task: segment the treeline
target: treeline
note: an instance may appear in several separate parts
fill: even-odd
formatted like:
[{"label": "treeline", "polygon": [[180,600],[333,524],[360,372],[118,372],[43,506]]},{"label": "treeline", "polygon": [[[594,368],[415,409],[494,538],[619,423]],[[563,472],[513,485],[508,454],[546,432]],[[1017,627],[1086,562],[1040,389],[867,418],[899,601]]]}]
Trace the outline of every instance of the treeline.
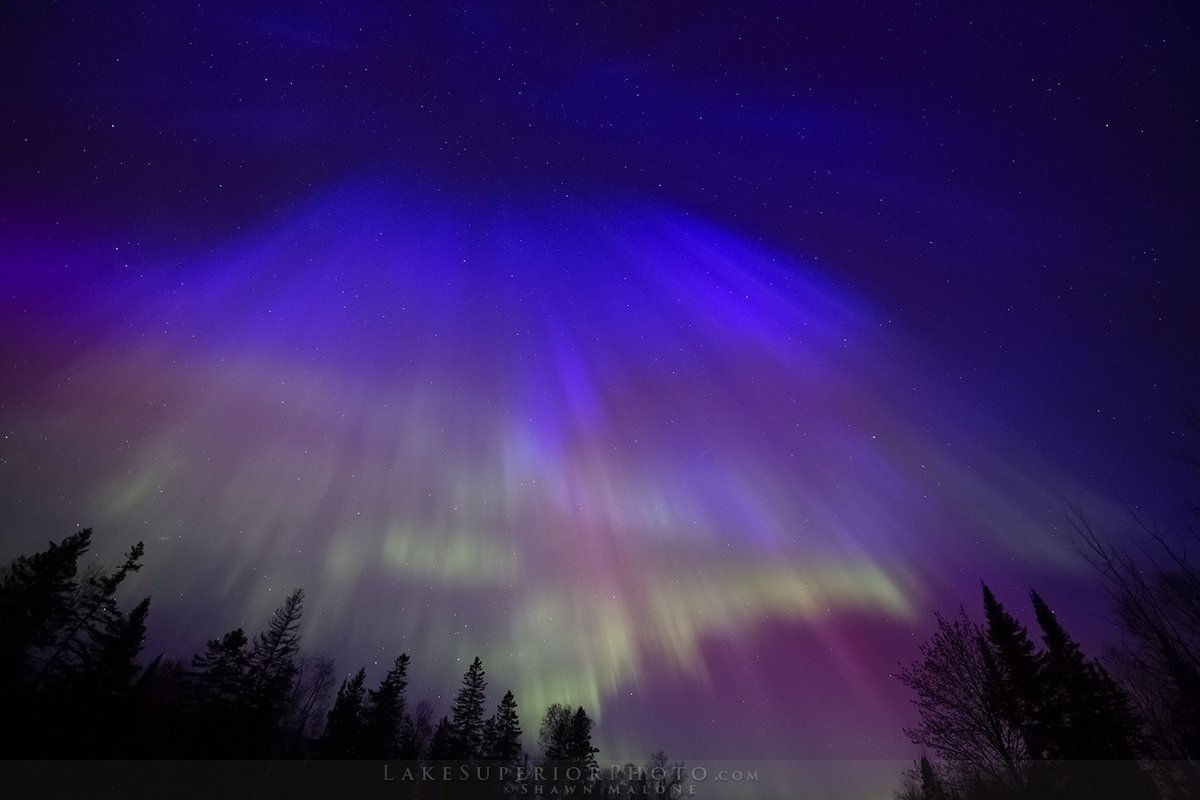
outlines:
[{"label": "treeline", "polygon": [[[408,702],[409,655],[401,652],[377,684],[368,687],[365,667],[338,682],[334,661],[301,651],[304,592],[294,590],[253,637],[239,627],[213,639],[188,661],[140,660],[151,599],[123,610],[115,596],[129,575],[140,570],[144,547],[138,542],[114,570],[79,566],[92,542],[87,528],[32,555],[19,557],[0,572],[0,758],[165,759],[371,759],[403,763],[488,765],[509,794],[535,765],[561,768],[537,783],[584,786],[598,782],[592,720],[584,708],[554,704],[544,711],[536,734],[539,753],[527,754],[517,699],[510,690],[489,704],[485,668],[478,657],[467,667],[448,714],[437,720],[430,702]],[[912,691],[920,722],[906,733],[923,752],[896,792],[897,800],[990,800],[994,798],[1125,798],[1145,800],[1200,797],[1200,571],[1195,560],[1200,543],[1200,504],[1173,530],[1142,528],[1132,551],[1104,540],[1078,520],[1079,548],[1104,579],[1120,639],[1099,659],[1087,655],[1036,590],[1028,593],[1035,634],[982,584],[982,623],[961,610],[953,619],[937,615],[937,630],[896,677]],[[645,765],[608,778],[618,793],[671,793],[675,771],[660,752]]]},{"label": "treeline", "polygon": [[1139,524],[1128,545],[1119,545],[1099,535],[1081,516],[1074,520],[1080,554],[1095,568],[1108,592],[1108,614],[1117,623],[1116,640],[1100,658],[1088,657],[1035,590],[1028,593],[1036,635],[1005,607],[985,583],[982,587],[983,623],[977,623],[962,608],[954,619],[936,615],[936,633],[921,646],[918,658],[895,675],[911,690],[921,723],[905,732],[923,752],[914,767],[905,773],[896,800],[980,800],[1022,798],[1065,800],[1117,797],[1139,800],[1200,797],[1200,563],[1200,504],[1192,503],[1173,523],[1160,527]]},{"label": "treeline", "polygon": [[[942,759],[934,765],[924,755],[897,796],[903,800],[948,800],[952,798],[1115,797],[1142,800],[1159,796],[1136,759],[1146,751],[1139,718],[1127,695],[1097,660],[1087,658],[1036,591],[1029,594],[1043,645],[1038,648],[1027,630],[996,598],[986,584],[982,588],[986,623],[982,626],[971,620],[963,609],[953,620],[937,615],[937,632],[920,647],[920,659],[899,671],[897,677],[913,691],[921,722],[905,732],[914,742]],[[1090,765],[1108,761],[1103,770]]]},{"label": "treeline", "polygon": [[[141,568],[143,544],[134,545],[121,565],[111,572],[79,566],[91,543],[92,531],[86,528],[34,555],[17,557],[0,575],[0,701],[7,713],[0,729],[0,758],[218,759],[373,759],[412,763],[486,764],[503,780],[512,781],[531,771],[531,757],[524,752],[522,725],[514,692],[506,691],[492,709],[488,707],[486,674],[478,657],[467,668],[449,714],[434,722],[434,708],[427,700],[411,705],[406,695],[410,657],[401,653],[375,687],[367,686],[365,667],[336,684],[334,661],[305,655],[300,649],[304,594],[299,588],[285,599],[263,630],[252,637],[239,627],[211,640],[188,664],[156,658],[144,667],[138,661],[146,633],[149,597],[125,612],[114,597],[127,576]],[[596,781],[596,748],[592,742],[593,721],[584,708],[553,704],[543,714],[536,738],[541,754],[532,764],[557,766],[550,779],[578,783]],[[628,765],[628,780],[650,781],[642,774],[667,762],[660,752],[642,769]]]}]

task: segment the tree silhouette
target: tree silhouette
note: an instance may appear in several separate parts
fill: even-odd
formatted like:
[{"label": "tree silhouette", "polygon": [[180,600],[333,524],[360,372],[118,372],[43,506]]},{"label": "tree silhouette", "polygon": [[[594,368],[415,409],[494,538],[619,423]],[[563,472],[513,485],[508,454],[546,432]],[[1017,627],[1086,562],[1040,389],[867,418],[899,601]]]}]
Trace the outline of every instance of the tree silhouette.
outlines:
[{"label": "tree silhouette", "polygon": [[303,589],[295,589],[272,615],[266,630],[257,636],[250,650],[246,704],[253,752],[263,757],[275,754],[275,749],[280,740],[280,724],[287,711],[287,706],[298,670],[295,660],[299,653],[299,631],[304,595]]},{"label": "tree silhouette", "polygon": [[84,754],[95,730],[104,729],[122,736],[107,736],[102,746],[106,753],[118,751],[133,713],[133,695],[141,668],[135,662],[144,638],[150,599],[143,600],[127,616],[116,604],[115,593],[128,574],[138,571],[144,548],[140,542],[131,548],[123,564],[109,574],[93,566],[80,580],[78,562],[91,545],[91,529],[83,529],[38,554],[18,557],[0,573],[0,696],[10,720],[1,736],[5,753],[38,756],[52,752],[59,755]]},{"label": "tree silhouette", "polygon": [[246,691],[246,683],[249,666],[248,641],[242,628],[237,628],[207,643],[204,653],[193,657],[191,674],[193,678],[197,704],[209,707],[232,706],[240,701]]},{"label": "tree silhouette", "polygon": [[577,762],[580,766],[590,770],[596,767],[595,754],[600,751],[592,745],[591,737],[593,725],[593,721],[582,707],[578,707],[576,711],[572,716],[569,729],[569,742],[567,750],[568,759]]},{"label": "tree silhouette", "polygon": [[1046,728],[1057,724],[1046,717],[1055,714],[1054,710],[1045,706],[1039,684],[1040,668],[1034,645],[1024,627],[1004,609],[987,585],[983,583],[982,588],[987,626],[987,638],[993,647],[991,651],[985,650],[985,663],[987,667],[987,690],[993,704],[1014,728],[1021,732],[1026,758],[1037,760],[1056,756],[1048,750],[1045,740]]},{"label": "tree silhouette", "polygon": [[90,546],[92,530],[87,527],[57,543],[50,542],[46,550],[30,556],[19,556],[0,574],[0,690],[11,694],[31,680],[34,670],[34,657],[36,652],[53,646],[73,612],[77,589],[78,561]]},{"label": "tree silhouette", "polygon": [[1133,548],[1122,548],[1105,541],[1081,516],[1074,519],[1078,549],[1104,579],[1123,641],[1111,651],[1110,661],[1119,666],[1123,681],[1147,726],[1154,755],[1162,759],[1200,761],[1200,570],[1189,554],[1200,548],[1200,509],[1193,505],[1189,517],[1168,533],[1141,524],[1142,542]]},{"label": "tree silhouette", "polygon": [[[561,780],[555,787],[561,791],[572,791],[569,787],[589,787],[596,778],[596,765],[595,754],[599,752],[591,743],[592,720],[581,706],[573,710],[568,706],[556,703],[548,707],[540,725],[538,739],[544,754],[546,764],[558,768]],[[579,779],[562,778],[572,770],[578,771]]]},{"label": "tree silhouette", "polygon": [[364,716],[364,757],[380,759],[396,758],[400,753],[400,729],[405,710],[405,692],[409,659],[408,654],[401,654],[387,673],[376,690],[369,691]]},{"label": "tree silhouette", "polygon": [[1081,759],[1135,759],[1139,748],[1139,723],[1124,693],[1111,678],[1099,662],[1087,659],[1078,645],[1060,625],[1054,614],[1036,592],[1031,592],[1031,598],[1046,647],[1042,664],[1045,704],[1062,710],[1056,720],[1058,727],[1047,732],[1049,738],[1057,743],[1057,755],[1062,758]]},{"label": "tree silhouette", "polygon": [[519,763],[521,755],[521,731],[517,710],[517,704],[512,691],[506,691],[497,708],[496,712],[488,721],[489,736],[487,742],[486,754],[487,758],[511,764]]},{"label": "tree silhouette", "polygon": [[917,695],[914,701],[922,722],[904,731],[913,742],[936,753],[944,759],[982,773],[981,779],[1006,786],[1020,785],[1023,781],[1020,764],[1026,757],[1023,739],[1019,730],[1002,710],[1000,701],[990,689],[989,667],[990,647],[981,629],[960,609],[958,617],[950,621],[935,612],[937,629],[932,637],[921,645],[919,660],[900,669],[897,677]]},{"label": "tree silhouette", "polygon": [[143,670],[135,661],[142,648],[150,602],[147,597],[127,615],[115,608],[110,610],[88,636],[87,646],[77,649],[71,668],[60,669],[44,687],[39,698],[43,750],[61,756],[112,757],[129,756],[138,696],[145,686],[142,676]]},{"label": "tree silhouette", "polygon": [[187,674],[187,725],[182,747],[186,754],[212,758],[236,756],[245,745],[244,717],[246,713],[244,700],[248,692],[249,642],[242,628],[236,628],[220,637],[209,641],[203,653],[193,657],[191,669]]},{"label": "tree silhouette", "polygon": [[[299,757],[461,760],[491,759],[514,767],[522,763],[522,731],[515,696],[507,690],[491,716],[484,720],[486,681],[482,662],[477,656],[464,674],[450,713],[433,726],[433,707],[424,700],[410,711],[406,702],[409,656],[401,653],[375,690],[366,691],[364,668],[343,681],[330,704],[334,670],[332,659],[303,656],[299,646],[304,593],[296,588],[273,613],[265,629],[251,640],[240,626],[206,642],[204,649],[185,662],[157,657],[145,668],[139,664],[151,601],[147,597],[126,613],[116,604],[115,593],[140,566],[143,544],[132,546],[122,564],[109,573],[93,566],[80,575],[79,561],[91,544],[91,529],[83,529],[42,552],[17,558],[0,572],[0,672],[7,679],[0,687],[7,717],[2,734],[0,756],[84,755],[107,758],[290,758]],[[591,744],[593,721],[584,709],[557,705],[550,707],[539,731],[547,756],[581,769],[581,784],[591,783],[597,749]],[[504,786],[479,785],[483,793],[516,788],[511,778]],[[325,719],[320,738],[312,739],[313,720]]]},{"label": "tree silhouette", "polygon": [[433,705],[425,700],[421,700],[412,711],[404,714],[400,729],[398,758],[412,760],[420,759],[426,752],[430,745],[430,741],[433,735]]},{"label": "tree silhouette", "polygon": [[940,778],[926,756],[922,755],[919,764],[921,782],[920,783],[922,800],[948,800],[947,792]]},{"label": "tree silhouette", "polygon": [[1154,797],[1155,793],[1147,777],[1135,762],[1140,746],[1139,722],[1125,694],[1097,661],[1087,659],[1078,645],[1067,633],[1037,592],[1031,592],[1031,599],[1045,645],[1040,661],[1042,706],[1056,712],[1043,718],[1053,722],[1043,732],[1055,757],[1070,760],[1109,760],[1117,762],[1101,774],[1093,770],[1066,770],[1057,787],[1081,798],[1110,793],[1129,799]]},{"label": "tree silhouette", "polygon": [[309,756],[314,740],[322,733],[330,704],[330,696],[333,692],[335,663],[332,658],[324,657],[303,656],[297,661],[297,673],[288,707],[289,712],[285,727],[284,751],[290,758]]},{"label": "tree silhouette", "polygon": [[480,758],[483,740],[484,709],[486,682],[481,660],[476,656],[464,675],[461,686],[456,696],[452,709],[451,721],[454,738],[453,758],[467,760]]},{"label": "tree silhouette", "polygon": [[551,762],[565,761],[569,758],[570,746],[570,726],[573,713],[569,707],[558,703],[554,703],[548,707],[539,726],[538,743],[546,760]]},{"label": "tree silhouette", "polygon": [[679,797],[682,791],[683,778],[685,774],[685,766],[682,760],[671,765],[665,751],[659,750],[651,755],[644,769],[644,781],[647,785],[643,788],[642,793],[654,797]]},{"label": "tree silhouette", "polygon": [[284,719],[291,711],[289,704],[293,696],[298,668],[295,662],[299,652],[299,624],[302,613],[303,591],[297,588],[273,614],[266,630],[256,636],[252,645],[248,644],[245,633],[239,628],[208,642],[204,653],[193,658],[193,668],[190,674],[192,731],[184,749],[209,757],[267,757],[281,754],[287,740],[283,726]]},{"label": "tree silhouette", "polygon": [[428,758],[432,761],[442,761],[460,758],[459,753],[459,743],[452,724],[448,718],[443,716],[436,725],[432,734],[428,750]]},{"label": "tree silhouette", "polygon": [[304,593],[302,589],[295,589],[273,614],[265,631],[256,637],[249,655],[248,688],[250,705],[268,716],[273,716],[281,710],[290,691],[297,672],[295,658],[298,654],[300,637],[299,631]]},{"label": "tree silhouette", "polygon": [[[983,601],[988,623],[986,636],[962,612],[954,624],[938,616],[938,633],[921,647],[921,660],[900,671],[899,678],[918,695],[915,701],[922,720],[917,728],[906,731],[913,741],[944,758],[952,786],[934,789],[933,778],[941,778],[933,766],[923,761],[919,774],[910,775],[903,792],[924,797],[960,793],[967,797],[997,796],[1090,797],[1113,790],[1128,798],[1154,797],[1152,784],[1136,764],[1138,721],[1122,691],[1097,661],[1088,659],[1036,591],[1030,594],[1045,649],[1037,650],[1026,630],[983,585]],[[1100,760],[1113,762],[1102,771],[1093,764]]]},{"label": "tree silhouette", "polygon": [[333,705],[329,712],[324,733],[318,745],[318,755],[323,758],[342,759],[351,759],[364,755],[363,748],[365,738],[364,695],[365,667],[361,669],[351,677],[345,679],[337,692]]},{"label": "tree silhouette", "polygon": [[95,649],[101,645],[111,629],[121,626],[122,621],[120,611],[116,604],[115,593],[128,574],[142,569],[139,562],[145,548],[140,541],[129,552],[124,563],[112,573],[106,575],[93,570],[80,585],[80,590],[72,605],[72,609],[54,645],[48,648],[34,681],[35,689],[52,682],[68,680],[89,661]]},{"label": "tree silhouette", "polygon": [[143,669],[134,662],[142,648],[146,632],[146,620],[150,605],[150,598],[145,598],[126,616],[118,610],[108,617],[106,626],[94,643],[94,649],[80,678],[81,682],[87,686],[87,691],[108,698],[125,698],[134,687],[135,681]]}]

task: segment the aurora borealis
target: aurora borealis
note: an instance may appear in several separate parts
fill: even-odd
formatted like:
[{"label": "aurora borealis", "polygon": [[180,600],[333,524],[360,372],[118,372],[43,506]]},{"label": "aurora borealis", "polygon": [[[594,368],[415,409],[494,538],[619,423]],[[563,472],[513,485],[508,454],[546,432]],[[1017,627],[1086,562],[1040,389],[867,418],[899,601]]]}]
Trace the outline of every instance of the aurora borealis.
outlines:
[{"label": "aurora borealis", "polygon": [[933,612],[972,603],[981,577],[1017,598],[1032,581],[1085,634],[1102,601],[1070,544],[1065,510],[1084,507],[1101,524],[1120,525],[1126,504],[1158,511],[1174,498],[1165,448],[1197,390],[1194,217],[1197,107],[1190,31],[1169,15],[1132,26],[1115,9],[1053,19],[978,20],[982,39],[930,49],[977,27],[966,12],[899,7],[850,22],[837,10],[499,10],[485,3],[410,14],[390,6],[101,11],[70,3],[36,11],[6,11],[0,242],[0,552],[5,558],[89,525],[108,556],[144,538],[148,556],[134,588],[153,597],[149,648],[184,657],[221,630],[260,624],[291,586],[306,588],[305,648],[337,655],[340,667],[413,656],[413,693],[442,703],[470,658],[481,655],[493,687],[511,686],[529,719],[560,699],[596,709],[602,749],[631,754],[662,748],[686,758],[909,758],[907,701],[890,672],[930,630]]}]

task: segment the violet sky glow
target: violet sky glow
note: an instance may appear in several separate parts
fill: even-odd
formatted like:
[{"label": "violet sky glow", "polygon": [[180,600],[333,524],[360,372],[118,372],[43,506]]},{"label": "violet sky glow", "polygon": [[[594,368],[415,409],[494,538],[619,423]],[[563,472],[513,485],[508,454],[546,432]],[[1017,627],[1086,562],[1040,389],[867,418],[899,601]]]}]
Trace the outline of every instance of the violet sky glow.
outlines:
[{"label": "violet sky glow", "polygon": [[[702,650],[709,638],[752,635],[768,622],[824,625],[828,651],[860,691],[879,694],[890,681],[886,671],[860,669],[836,623],[842,614],[865,614],[913,625],[948,562],[928,555],[973,542],[974,557],[1070,569],[1073,558],[1043,531],[1059,522],[1062,496],[1085,501],[1087,490],[1032,458],[1015,471],[976,435],[905,399],[906,356],[861,303],[837,291],[807,265],[784,262],[721,231],[659,209],[441,212],[401,201],[372,186],[351,186],[313,201],[286,219],[153,279],[134,268],[108,281],[86,328],[115,332],[105,341],[80,341],[65,364],[46,377],[53,389],[13,408],[6,420],[13,433],[53,431],[54,471],[75,474],[80,515],[104,530],[147,532],[158,554],[141,579],[164,606],[238,621],[264,618],[289,586],[302,585],[312,594],[308,641],[336,650],[395,642],[443,662],[483,653],[533,709],[564,698],[603,712],[607,698],[635,689],[651,664],[703,683],[708,677]],[[750,680],[770,683],[770,667]],[[95,291],[90,277],[75,292]]]},{"label": "violet sky glow", "polygon": [[[152,594],[151,645],[182,657],[233,625],[258,626],[291,586],[307,589],[306,645],[348,668],[411,653],[415,696],[445,694],[478,653],[495,689],[514,688],[530,732],[546,703],[565,700],[595,709],[607,751],[635,756],[662,746],[685,757],[911,758],[900,729],[912,716],[891,673],[932,627],[932,611],[973,605],[983,577],[1016,605],[1033,582],[1086,632],[1101,603],[1071,547],[1063,512],[1075,503],[1103,524],[1120,525],[1123,501],[1155,508],[1167,498],[1163,449],[1195,389],[1194,234],[1177,224],[1194,211],[1196,159],[1174,145],[1195,135],[1195,100],[1151,79],[1195,66],[1178,36],[1103,91],[1093,85],[1108,56],[1036,36],[964,91],[959,74],[1030,31],[1018,20],[985,35],[982,55],[961,44],[931,55],[872,17],[848,57],[804,34],[848,37],[838,13],[773,8],[768,16],[641,17],[641,26],[580,11],[576,26],[532,10],[504,17],[478,4],[409,19],[378,5],[336,15],[316,3],[275,11],[158,11],[122,18],[70,4],[11,21],[0,228],[0,515],[4,558],[90,525],[107,556],[144,537],[148,554],[135,591]],[[1151,32],[1124,29],[1116,11],[1077,24],[1093,48],[1124,54]],[[913,26],[958,37],[974,23],[956,13]],[[760,44],[761,62],[749,60],[726,23]],[[868,57],[877,51],[911,66],[892,71]]]}]

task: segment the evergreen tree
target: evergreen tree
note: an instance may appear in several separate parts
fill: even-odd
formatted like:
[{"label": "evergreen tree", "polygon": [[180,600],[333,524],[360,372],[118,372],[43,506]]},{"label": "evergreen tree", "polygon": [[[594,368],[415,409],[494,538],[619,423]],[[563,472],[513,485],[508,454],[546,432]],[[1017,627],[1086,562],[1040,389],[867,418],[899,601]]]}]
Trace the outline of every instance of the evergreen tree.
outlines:
[{"label": "evergreen tree", "polygon": [[452,708],[451,722],[455,740],[454,757],[466,760],[480,758],[483,741],[483,726],[486,682],[481,660],[476,656],[464,675],[462,683]]},{"label": "evergreen tree", "polygon": [[511,764],[519,763],[521,754],[521,745],[520,738],[522,733],[517,712],[517,704],[512,691],[506,691],[493,716],[489,720],[488,752],[486,757]]},{"label": "evergreen tree", "polygon": [[17,557],[0,575],[0,692],[14,692],[32,676],[31,658],[35,650],[50,647],[58,638],[61,630],[71,616],[77,591],[78,561],[90,546],[92,530],[88,528],[79,531],[57,544],[51,542],[46,550],[31,556]]},{"label": "evergreen tree", "polygon": [[581,705],[573,715],[570,722],[567,755],[568,760],[574,761],[582,767],[589,770],[596,767],[595,754],[600,751],[592,745],[591,735],[593,726],[593,722]]},{"label": "evergreen tree", "polygon": [[[130,717],[129,696],[140,668],[134,663],[144,637],[149,600],[142,601],[128,617],[116,604],[115,593],[128,574],[139,570],[144,547],[140,542],[131,548],[124,563],[110,574],[93,568],[80,580],[78,562],[91,544],[91,529],[84,529],[37,554],[19,557],[0,573],[0,703],[11,721],[0,736],[5,754],[41,757],[51,753],[65,757],[84,753],[93,730],[124,731]],[[103,741],[107,752],[113,752],[114,738],[111,734]]]},{"label": "evergreen tree", "polygon": [[1047,747],[1045,730],[1048,726],[1053,727],[1054,723],[1046,719],[1047,710],[1040,692],[1040,666],[1034,645],[1024,627],[1004,609],[984,583],[982,587],[987,625],[987,638],[994,651],[988,662],[988,695],[1002,715],[1021,732],[1028,758],[1036,760],[1054,757]]},{"label": "evergreen tree", "polygon": [[396,758],[400,751],[400,729],[405,709],[405,689],[407,685],[407,671],[409,660],[408,654],[401,654],[381,682],[378,689],[369,691],[365,714],[365,738],[364,757],[380,759]]},{"label": "evergreen tree", "polygon": [[247,741],[245,698],[248,692],[249,642],[242,628],[237,628],[207,643],[204,653],[193,656],[191,669],[187,674],[187,720],[183,750],[188,757],[226,758],[243,756]]},{"label": "evergreen tree", "polygon": [[1148,778],[1135,761],[1140,745],[1139,723],[1126,695],[1098,662],[1086,658],[1078,644],[1070,637],[1037,592],[1031,592],[1031,599],[1046,648],[1042,658],[1042,691],[1045,704],[1058,712],[1052,718],[1058,725],[1046,730],[1049,747],[1060,759],[1094,762],[1112,761],[1102,773],[1089,765],[1079,768],[1065,768],[1057,787],[1060,793],[1075,797],[1118,796],[1130,799],[1155,797],[1155,792]]},{"label": "evergreen tree", "polygon": [[249,667],[248,641],[243,629],[237,628],[207,643],[204,654],[193,656],[191,674],[193,688],[193,704],[211,708],[232,706],[240,701],[246,692],[246,684]]},{"label": "evergreen tree", "polygon": [[273,614],[266,631],[256,636],[249,654],[249,668],[247,672],[247,693],[244,699],[247,712],[247,732],[251,739],[250,750],[245,755],[268,756],[275,746],[280,721],[286,711],[298,670],[295,660],[299,652],[299,627],[302,615],[304,591],[296,588]]},{"label": "evergreen tree", "polygon": [[35,687],[53,683],[62,684],[77,679],[96,649],[101,646],[109,629],[120,625],[121,613],[116,603],[115,593],[128,574],[141,569],[140,559],[144,552],[144,545],[140,542],[131,548],[124,563],[110,574],[96,573],[87,576],[72,604],[71,612],[53,644],[46,648],[46,654],[41,660],[34,683]]},{"label": "evergreen tree", "polygon": [[273,614],[266,631],[256,636],[249,657],[248,684],[249,700],[252,705],[274,711],[282,705],[289,692],[297,670],[294,660],[299,651],[299,632],[304,594],[303,589],[295,589]]},{"label": "evergreen tree", "polygon": [[164,654],[160,652],[148,665],[140,670],[129,693],[128,704],[128,733],[116,758],[141,759],[152,758],[164,749],[165,743],[152,741],[153,729],[169,717],[177,709],[160,706],[154,701],[158,699],[152,696],[153,689],[160,680],[160,674],[163,669]]},{"label": "evergreen tree", "polygon": [[428,757],[432,761],[442,761],[460,758],[459,753],[459,745],[453,725],[447,717],[443,716],[435,728],[430,741]]},{"label": "evergreen tree", "polygon": [[481,744],[479,758],[486,760],[494,760],[493,747],[495,741],[496,721],[495,713],[483,721],[482,725],[481,740]]},{"label": "evergreen tree", "polygon": [[205,757],[270,757],[283,741],[281,723],[288,710],[298,669],[295,660],[299,651],[299,624],[302,613],[303,591],[297,588],[273,614],[266,630],[255,636],[253,643],[248,643],[245,633],[239,628],[209,642],[203,655],[194,656],[191,674],[192,742],[188,749],[190,754]]},{"label": "evergreen tree", "polygon": [[76,754],[92,758],[99,757],[131,756],[134,734],[133,727],[138,691],[145,686],[143,670],[135,661],[143,646],[150,601],[147,597],[126,616],[118,611],[109,617],[103,637],[93,642],[93,651],[76,676],[56,690],[59,695],[58,700],[66,706],[63,722],[74,720],[59,733],[61,742],[57,753],[64,755]]},{"label": "evergreen tree", "polygon": [[145,598],[126,616],[118,611],[107,619],[107,624],[102,637],[94,642],[94,648],[79,682],[87,688],[88,694],[101,698],[115,699],[127,699],[143,669],[134,662],[142,647],[146,632],[146,624],[150,603],[150,598]]},{"label": "evergreen tree", "polygon": [[1055,751],[1059,757],[1071,759],[1135,759],[1138,738],[1138,722],[1125,695],[1098,662],[1087,660],[1078,645],[1066,632],[1037,592],[1031,592],[1031,598],[1046,648],[1043,660],[1045,702],[1061,710],[1056,729],[1047,731],[1047,736],[1056,743]]},{"label": "evergreen tree", "polygon": [[364,695],[365,669],[360,669],[355,675],[344,680],[336,695],[333,705],[328,714],[326,728],[318,746],[318,753],[322,758],[349,759],[362,756],[365,736]]}]

